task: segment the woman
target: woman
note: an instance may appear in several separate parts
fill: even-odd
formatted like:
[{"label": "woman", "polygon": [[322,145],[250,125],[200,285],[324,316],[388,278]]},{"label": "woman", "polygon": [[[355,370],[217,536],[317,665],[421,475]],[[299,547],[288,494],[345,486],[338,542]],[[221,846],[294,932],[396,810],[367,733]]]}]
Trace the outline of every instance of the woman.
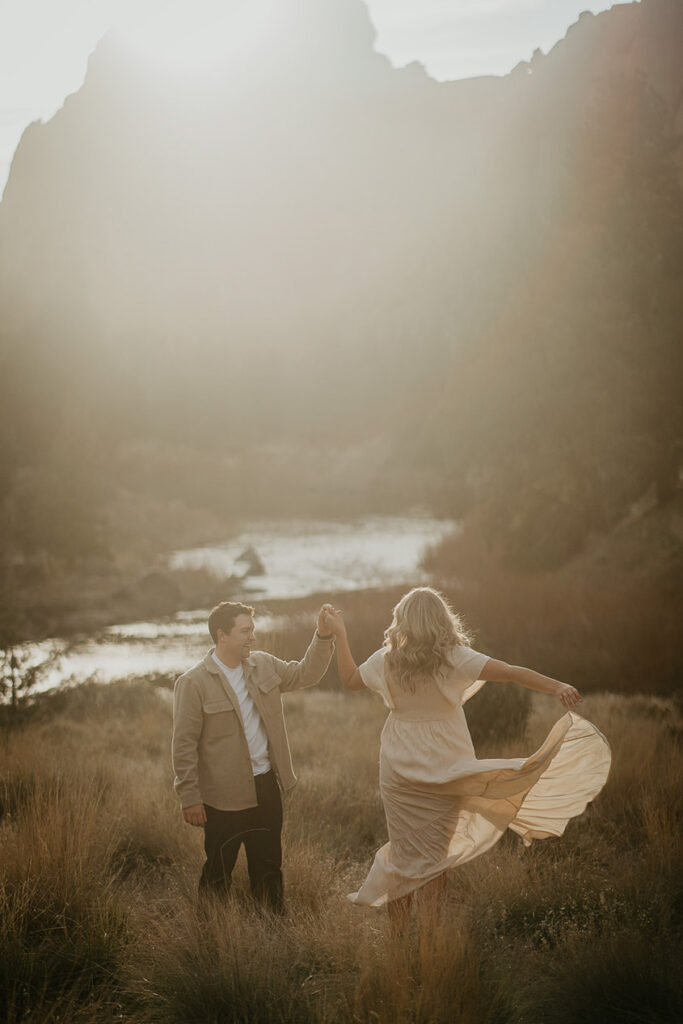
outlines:
[{"label": "woman", "polygon": [[380,755],[380,787],[390,839],[379,851],[361,889],[348,897],[353,903],[376,906],[387,904],[394,920],[404,913],[414,890],[433,895],[441,889],[446,871],[490,849],[508,827],[519,834],[527,846],[532,840],[562,834],[569,819],[581,813],[604,785],[609,771],[610,751],[607,741],[594,726],[570,710],[554,726],[538,751],[528,758],[477,760],[461,705],[489,681],[509,681],[556,697],[569,710],[582,700],[576,688],[526,668],[512,666],[473,650],[462,624],[441,595],[428,586],[412,589],[397,604],[382,647],[357,668],[350,650],[341,614],[330,605],[324,606],[324,629],[336,636],[339,674],[345,687],[353,691],[368,688],[380,694],[391,711],[382,732]]}]

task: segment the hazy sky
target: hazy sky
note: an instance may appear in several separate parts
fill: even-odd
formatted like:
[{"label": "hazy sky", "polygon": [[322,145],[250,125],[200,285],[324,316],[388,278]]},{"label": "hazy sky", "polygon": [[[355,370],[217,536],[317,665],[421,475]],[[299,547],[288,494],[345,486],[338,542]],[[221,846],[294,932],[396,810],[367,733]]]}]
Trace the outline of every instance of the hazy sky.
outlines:
[{"label": "hazy sky", "polygon": [[[25,126],[35,119],[50,119],[68,95],[82,85],[88,56],[104,32],[114,23],[122,21],[151,47],[154,43],[149,12],[181,6],[190,10],[198,28],[214,19],[225,22],[231,11],[253,9],[253,0],[181,0],[0,0],[0,192],[4,187],[14,151]],[[505,74],[520,60],[528,59],[536,46],[547,52],[584,10],[601,11],[613,5],[599,0],[366,0],[378,33],[377,46],[397,67],[418,59],[437,80],[454,79],[484,74]],[[215,41],[219,33],[195,31],[178,38],[178,54],[190,57]]]}]

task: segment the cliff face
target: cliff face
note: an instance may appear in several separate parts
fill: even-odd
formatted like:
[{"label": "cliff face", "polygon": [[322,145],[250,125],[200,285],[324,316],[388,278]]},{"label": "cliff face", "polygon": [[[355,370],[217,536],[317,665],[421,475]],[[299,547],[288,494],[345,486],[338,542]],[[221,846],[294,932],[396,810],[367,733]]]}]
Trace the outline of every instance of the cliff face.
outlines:
[{"label": "cliff face", "polygon": [[[16,438],[29,429],[44,437],[69,405],[84,407],[92,424],[112,434],[154,433],[204,442],[222,434],[233,439],[310,433],[311,423],[361,436],[412,424],[431,452],[447,421],[424,428],[439,408],[462,401],[458,391],[442,396],[444,380],[467,379],[467,351],[487,352],[468,388],[521,357],[557,300],[556,288],[572,295],[577,274],[605,256],[597,239],[627,187],[618,175],[648,148],[649,110],[657,113],[655,148],[681,132],[683,6],[675,0],[649,0],[582,17],[550,54],[520,65],[508,76],[437,84],[417,64],[398,71],[373,50],[373,29],[361,0],[289,0],[255,46],[202,80],[174,79],[153,71],[114,37],[105,39],[92,57],[84,85],[48,124],[30,126],[20,143],[0,211],[0,290],[5,326],[1,343],[6,376],[23,395],[12,421]],[[556,345],[572,348],[583,321]],[[639,73],[662,99],[651,97]]]},{"label": "cliff face", "polygon": [[[123,387],[144,388],[140,400],[193,386],[212,386],[211,362],[240,351],[273,353],[279,381],[299,388],[300,364],[319,352],[321,341],[349,345],[356,356],[390,325],[392,308],[435,261],[432,248],[451,235],[445,221],[467,216],[467,189],[478,199],[482,184],[470,165],[482,164],[480,112],[449,104],[439,87],[415,69],[397,73],[372,48],[372,28],[361,0],[289,5],[289,17],[281,15],[277,40],[262,39],[265,64],[258,50],[206,83],[155,77],[111,38],[104,41],[91,60],[86,82],[49,124],[32,126],[22,139],[0,211],[0,268],[11,338],[41,345],[47,360],[60,348],[60,361],[95,359],[94,377],[106,370]],[[424,295],[408,318],[421,320]],[[271,379],[268,402],[279,402]]]},{"label": "cliff face", "polygon": [[[565,39],[556,45],[549,56],[568,78],[580,73],[590,86],[615,74],[625,77],[640,74],[646,76],[650,85],[665,101],[670,125],[676,134],[683,128],[683,63],[680,56],[683,39],[683,7],[674,0],[642,0],[638,3],[619,5],[597,16],[585,11],[569,30]],[[678,150],[678,160],[683,170],[683,151]]]},{"label": "cliff face", "polygon": [[84,86],[47,125],[32,125],[21,140],[0,212],[0,269],[14,330],[80,337],[90,346],[110,346],[129,338],[197,344],[246,332],[252,344],[307,343],[355,308],[353,335],[385,326],[386,306],[404,303],[417,278],[415,319],[421,323],[435,298],[475,266],[497,273],[492,251],[524,222],[524,210],[553,193],[573,128],[601,77],[641,70],[668,102],[672,123],[681,118],[683,10],[674,0],[659,0],[619,7],[600,17],[585,15],[551,54],[519,67],[508,78],[436,85],[416,66],[397,72],[372,49],[373,31],[360,0],[292,3],[263,44],[267,65],[257,51],[205,85],[155,78],[110,38],[94,53]]}]

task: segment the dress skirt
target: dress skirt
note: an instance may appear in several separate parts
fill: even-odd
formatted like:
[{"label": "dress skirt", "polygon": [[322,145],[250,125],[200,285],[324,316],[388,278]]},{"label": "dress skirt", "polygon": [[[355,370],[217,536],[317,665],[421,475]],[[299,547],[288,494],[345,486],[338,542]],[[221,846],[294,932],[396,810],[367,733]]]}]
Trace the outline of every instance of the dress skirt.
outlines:
[{"label": "dress skirt", "polygon": [[606,783],[611,757],[608,741],[592,723],[571,711],[558,720],[538,750],[529,757],[508,759],[476,759],[462,707],[450,716],[432,721],[417,721],[392,711],[384,726],[380,755],[380,790],[386,816],[389,841],[381,847],[361,888],[347,898],[356,904],[376,907],[410,893],[445,872],[491,849],[508,828],[520,835],[526,846],[534,840],[562,835],[570,819],[581,814]]}]

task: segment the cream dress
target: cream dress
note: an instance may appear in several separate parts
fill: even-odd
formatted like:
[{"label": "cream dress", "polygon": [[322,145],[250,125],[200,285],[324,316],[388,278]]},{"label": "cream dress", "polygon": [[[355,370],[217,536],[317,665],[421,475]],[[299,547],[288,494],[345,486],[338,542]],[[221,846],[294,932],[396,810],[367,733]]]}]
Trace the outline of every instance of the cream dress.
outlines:
[{"label": "cream dress", "polygon": [[366,686],[380,694],[390,709],[381,737],[379,780],[390,840],[377,852],[372,867],[359,891],[348,896],[355,904],[377,906],[407,894],[440,875],[446,869],[455,867],[492,848],[508,827],[520,835],[527,846],[534,840],[562,834],[570,818],[580,815],[606,782],[611,760],[609,744],[596,727],[572,711],[560,717],[537,752],[526,758],[480,759],[476,757],[462,705],[485,684],[478,676],[489,657],[462,645],[451,651],[452,669],[437,680],[429,680],[411,694],[395,684],[389,686],[384,673],[385,648],[376,652],[358,669]]}]

